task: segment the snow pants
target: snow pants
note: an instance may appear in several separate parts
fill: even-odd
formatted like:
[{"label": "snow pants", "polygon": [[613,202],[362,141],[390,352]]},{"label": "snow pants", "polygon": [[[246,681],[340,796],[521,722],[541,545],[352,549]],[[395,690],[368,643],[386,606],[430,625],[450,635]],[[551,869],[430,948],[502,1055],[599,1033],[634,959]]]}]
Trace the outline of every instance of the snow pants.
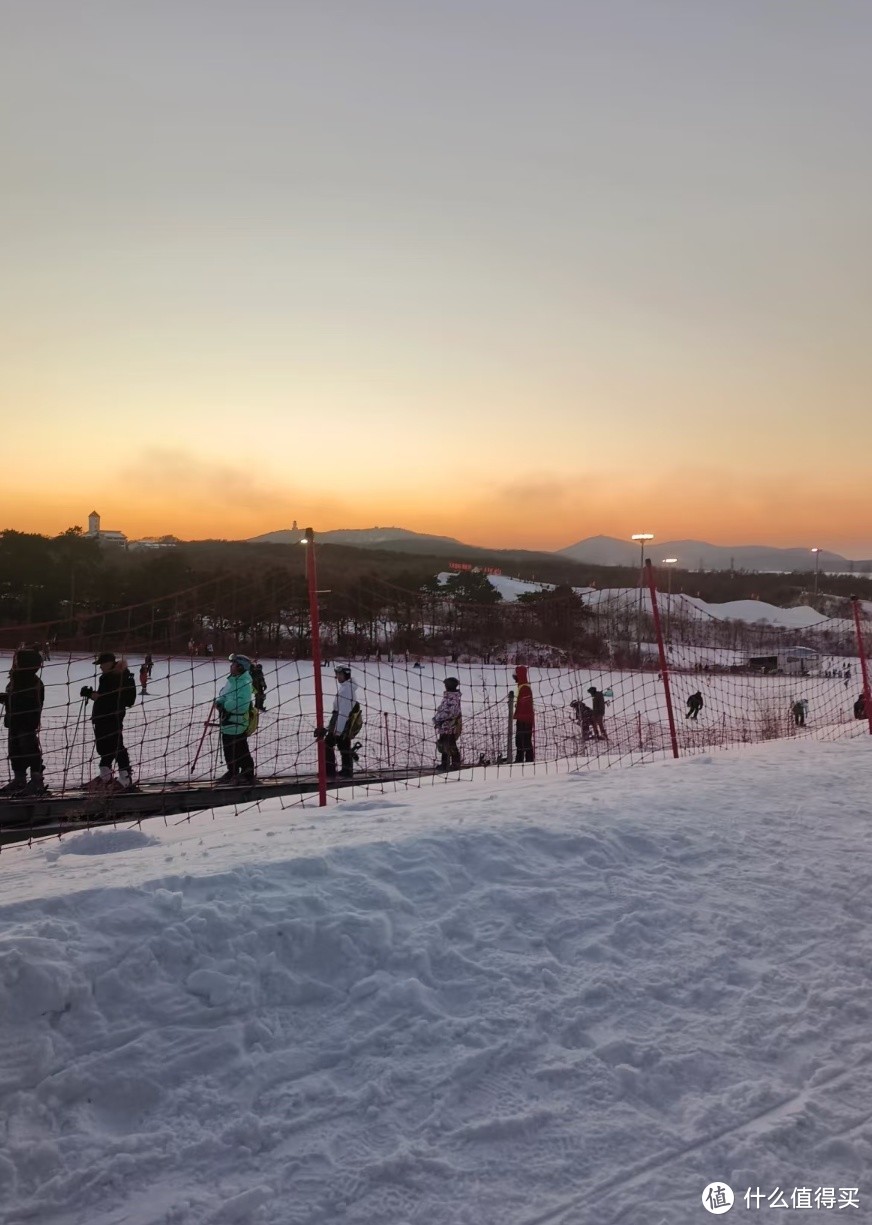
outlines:
[{"label": "snow pants", "polygon": [[113,761],[117,763],[119,770],[130,771],[130,759],[123,742],[123,716],[113,716],[98,719],[94,721],[95,745],[101,767],[112,768]]},{"label": "snow pants", "polygon": [[247,737],[246,733],[231,735],[222,733],[221,738],[223,753],[228,772],[232,775],[255,775],[255,766],[247,742]]},{"label": "snow pants", "polygon": [[533,724],[518,720],[516,724],[515,735],[516,763],[534,762],[533,735]]},{"label": "snow pants", "polygon": [[9,765],[15,775],[21,775],[28,769],[39,774],[43,773],[43,760],[38,729],[30,728],[19,729],[11,727],[8,734],[8,749]]},{"label": "snow pants", "polygon": [[452,734],[442,734],[437,739],[437,747],[440,754],[440,769],[458,768],[462,762],[456,735]]}]

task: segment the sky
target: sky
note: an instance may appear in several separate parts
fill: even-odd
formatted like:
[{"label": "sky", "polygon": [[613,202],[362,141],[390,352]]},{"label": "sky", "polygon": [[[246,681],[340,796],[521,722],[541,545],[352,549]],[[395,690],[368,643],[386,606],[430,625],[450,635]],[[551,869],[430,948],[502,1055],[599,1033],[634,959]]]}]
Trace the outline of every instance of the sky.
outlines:
[{"label": "sky", "polygon": [[866,489],[869,446],[872,173],[865,122],[872,100],[867,58],[872,16],[868,0],[738,0],[730,5],[677,0],[430,0],[286,0],[159,0],[147,5],[109,0],[32,0],[3,6],[0,48],[0,145],[5,181],[0,204],[0,406],[4,422],[0,525],[54,534],[100,510],[104,526],[139,535],[244,537],[302,522],[320,530],[389,524],[495,547],[560,548],[597,534],[830,548],[855,559],[872,556]]},{"label": "sky", "polygon": [[508,1225],[696,1225],[711,1218],[702,1205],[705,1188],[729,1186],[739,1215],[779,1207],[849,1222],[868,1219],[872,1182],[872,1040],[869,1035],[872,902],[867,799],[869,736],[836,744],[776,744],[589,776],[573,774],[444,783],[382,795],[361,793],[323,810],[278,803],[72,835],[3,851],[0,920],[0,1188],[9,1222],[48,1225],[374,1225],[478,1225],[498,1221]]}]

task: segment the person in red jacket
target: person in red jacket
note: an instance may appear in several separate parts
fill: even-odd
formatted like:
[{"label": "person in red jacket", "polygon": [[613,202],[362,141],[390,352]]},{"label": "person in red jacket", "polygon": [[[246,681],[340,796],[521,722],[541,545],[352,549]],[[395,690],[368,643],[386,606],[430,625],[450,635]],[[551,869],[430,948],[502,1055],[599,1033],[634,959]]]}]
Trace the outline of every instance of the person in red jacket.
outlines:
[{"label": "person in red jacket", "polygon": [[533,738],[534,712],[532,690],[528,682],[528,672],[526,666],[518,666],[513,673],[513,678],[518,685],[514,706],[516,763],[534,762]]}]

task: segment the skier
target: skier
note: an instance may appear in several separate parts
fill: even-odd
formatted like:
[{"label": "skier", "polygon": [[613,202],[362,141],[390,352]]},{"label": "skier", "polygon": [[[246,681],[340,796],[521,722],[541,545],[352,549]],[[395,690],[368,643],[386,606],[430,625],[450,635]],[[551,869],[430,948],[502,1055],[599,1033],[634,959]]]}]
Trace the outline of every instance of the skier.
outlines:
[{"label": "skier", "polygon": [[687,709],[686,718],[696,721],[701,710],[703,708],[704,702],[701,692],[697,691],[689,696],[687,700]]},{"label": "skier", "polygon": [[142,697],[146,696],[149,671],[147,663],[144,661],[139,670],[139,678]]},{"label": "skier", "polygon": [[256,781],[254,764],[247,742],[250,709],[252,701],[251,661],[244,655],[234,654],[229,657],[230,668],[228,677],[213,704],[219,713],[222,749],[228,771],[216,781],[220,786],[237,782],[252,784]]},{"label": "skier", "polygon": [[257,662],[253,662],[251,669],[251,678],[253,687],[255,706],[258,711],[265,711],[265,695],[267,688],[267,684],[264,675],[262,666]]},{"label": "skier", "polygon": [[343,777],[352,777],[356,753],[351,740],[362,727],[362,713],[357,697],[357,689],[349,667],[339,663],[333,668],[338,684],[330,720],[326,732],[326,772],[329,777],[337,774],[335,750],[339,751],[341,767],[338,774]]},{"label": "skier", "polygon": [[582,735],[582,740],[587,741],[593,739],[592,722],[592,710],[590,706],[582,700],[578,699],[571,702],[570,706],[574,711],[576,720],[580,724]]},{"label": "skier", "polygon": [[591,705],[592,714],[591,719],[595,740],[608,739],[604,726],[605,704],[605,694],[592,685],[587,691],[592,700]]},{"label": "skier", "polygon": [[853,706],[853,712],[855,719],[861,720],[866,718],[865,701],[865,693],[861,692],[858,697]]},{"label": "skier", "polygon": [[[94,661],[101,671],[96,691],[87,685],[80,690],[81,698],[94,701],[91,716],[101,773],[88,785],[90,791],[130,791],[133,787],[129,755],[123,743],[123,721],[127,709],[135,704],[137,694],[135,681],[123,658],[118,660],[112,652],[102,652]],[[118,779],[113,781],[112,762],[118,765]]]},{"label": "skier", "polygon": [[[42,658],[37,648],[20,648],[14,655],[5,693],[0,694],[0,701],[4,706],[4,724],[8,730],[8,755],[14,778],[0,792],[8,798],[47,795],[43,774],[43,762],[39,733],[45,691],[43,683],[36,673],[42,665]],[[28,768],[31,773],[30,783],[27,779]]]},{"label": "skier", "polygon": [[802,727],[805,725],[806,703],[798,699],[792,702],[791,710],[794,720],[795,727]]},{"label": "skier", "polygon": [[459,689],[459,680],[454,677],[449,677],[444,680],[445,692],[433,718],[433,722],[437,735],[437,746],[440,753],[440,770],[459,769],[461,764],[461,757],[457,742],[462,729],[461,697]]},{"label": "skier", "polygon": [[151,674],[152,676],[153,662],[152,655],[149,653],[145,655],[144,662],[147,672],[147,676],[150,680]]},{"label": "skier", "polygon": [[534,710],[532,690],[528,682],[528,667],[518,665],[513,673],[513,677],[518,687],[514,707],[513,716],[515,723],[515,732],[516,764],[534,761],[533,735],[534,721]]}]

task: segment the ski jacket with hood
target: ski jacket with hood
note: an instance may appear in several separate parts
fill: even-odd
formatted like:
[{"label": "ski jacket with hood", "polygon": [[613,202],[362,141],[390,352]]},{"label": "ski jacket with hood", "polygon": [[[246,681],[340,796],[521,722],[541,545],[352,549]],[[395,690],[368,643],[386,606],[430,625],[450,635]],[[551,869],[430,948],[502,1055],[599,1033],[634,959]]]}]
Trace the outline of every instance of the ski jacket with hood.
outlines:
[{"label": "ski jacket with hood", "polygon": [[220,730],[223,735],[237,736],[246,734],[248,730],[249,710],[252,701],[253,689],[251,677],[247,670],[238,675],[229,675],[216,700],[216,705],[221,713],[220,722]]},{"label": "ski jacket with hood", "polygon": [[532,690],[528,682],[528,671],[526,666],[519,666],[515,668],[514,677],[518,685],[514,711],[514,719],[518,722],[532,725],[534,721],[534,711]]},{"label": "ski jacket with hood", "polygon": [[357,687],[351,678],[339,683],[333,705],[332,714],[335,718],[331,717],[332,733],[338,737],[342,735],[346,728],[354,706],[357,702]]},{"label": "ski jacket with hood", "polygon": [[136,687],[134,679],[128,668],[124,659],[120,659],[107,671],[101,672],[96,690],[93,695],[91,718],[94,723],[121,722],[129,705],[136,701]]},{"label": "ski jacket with hood", "polygon": [[44,700],[44,684],[37,675],[36,668],[13,666],[5,692],[2,696],[4,708],[4,725],[11,731],[17,733],[35,731],[39,728]]},{"label": "ski jacket with hood", "polygon": [[433,723],[438,735],[459,735],[461,728],[461,695],[459,690],[448,690],[444,694],[433,718]]}]

